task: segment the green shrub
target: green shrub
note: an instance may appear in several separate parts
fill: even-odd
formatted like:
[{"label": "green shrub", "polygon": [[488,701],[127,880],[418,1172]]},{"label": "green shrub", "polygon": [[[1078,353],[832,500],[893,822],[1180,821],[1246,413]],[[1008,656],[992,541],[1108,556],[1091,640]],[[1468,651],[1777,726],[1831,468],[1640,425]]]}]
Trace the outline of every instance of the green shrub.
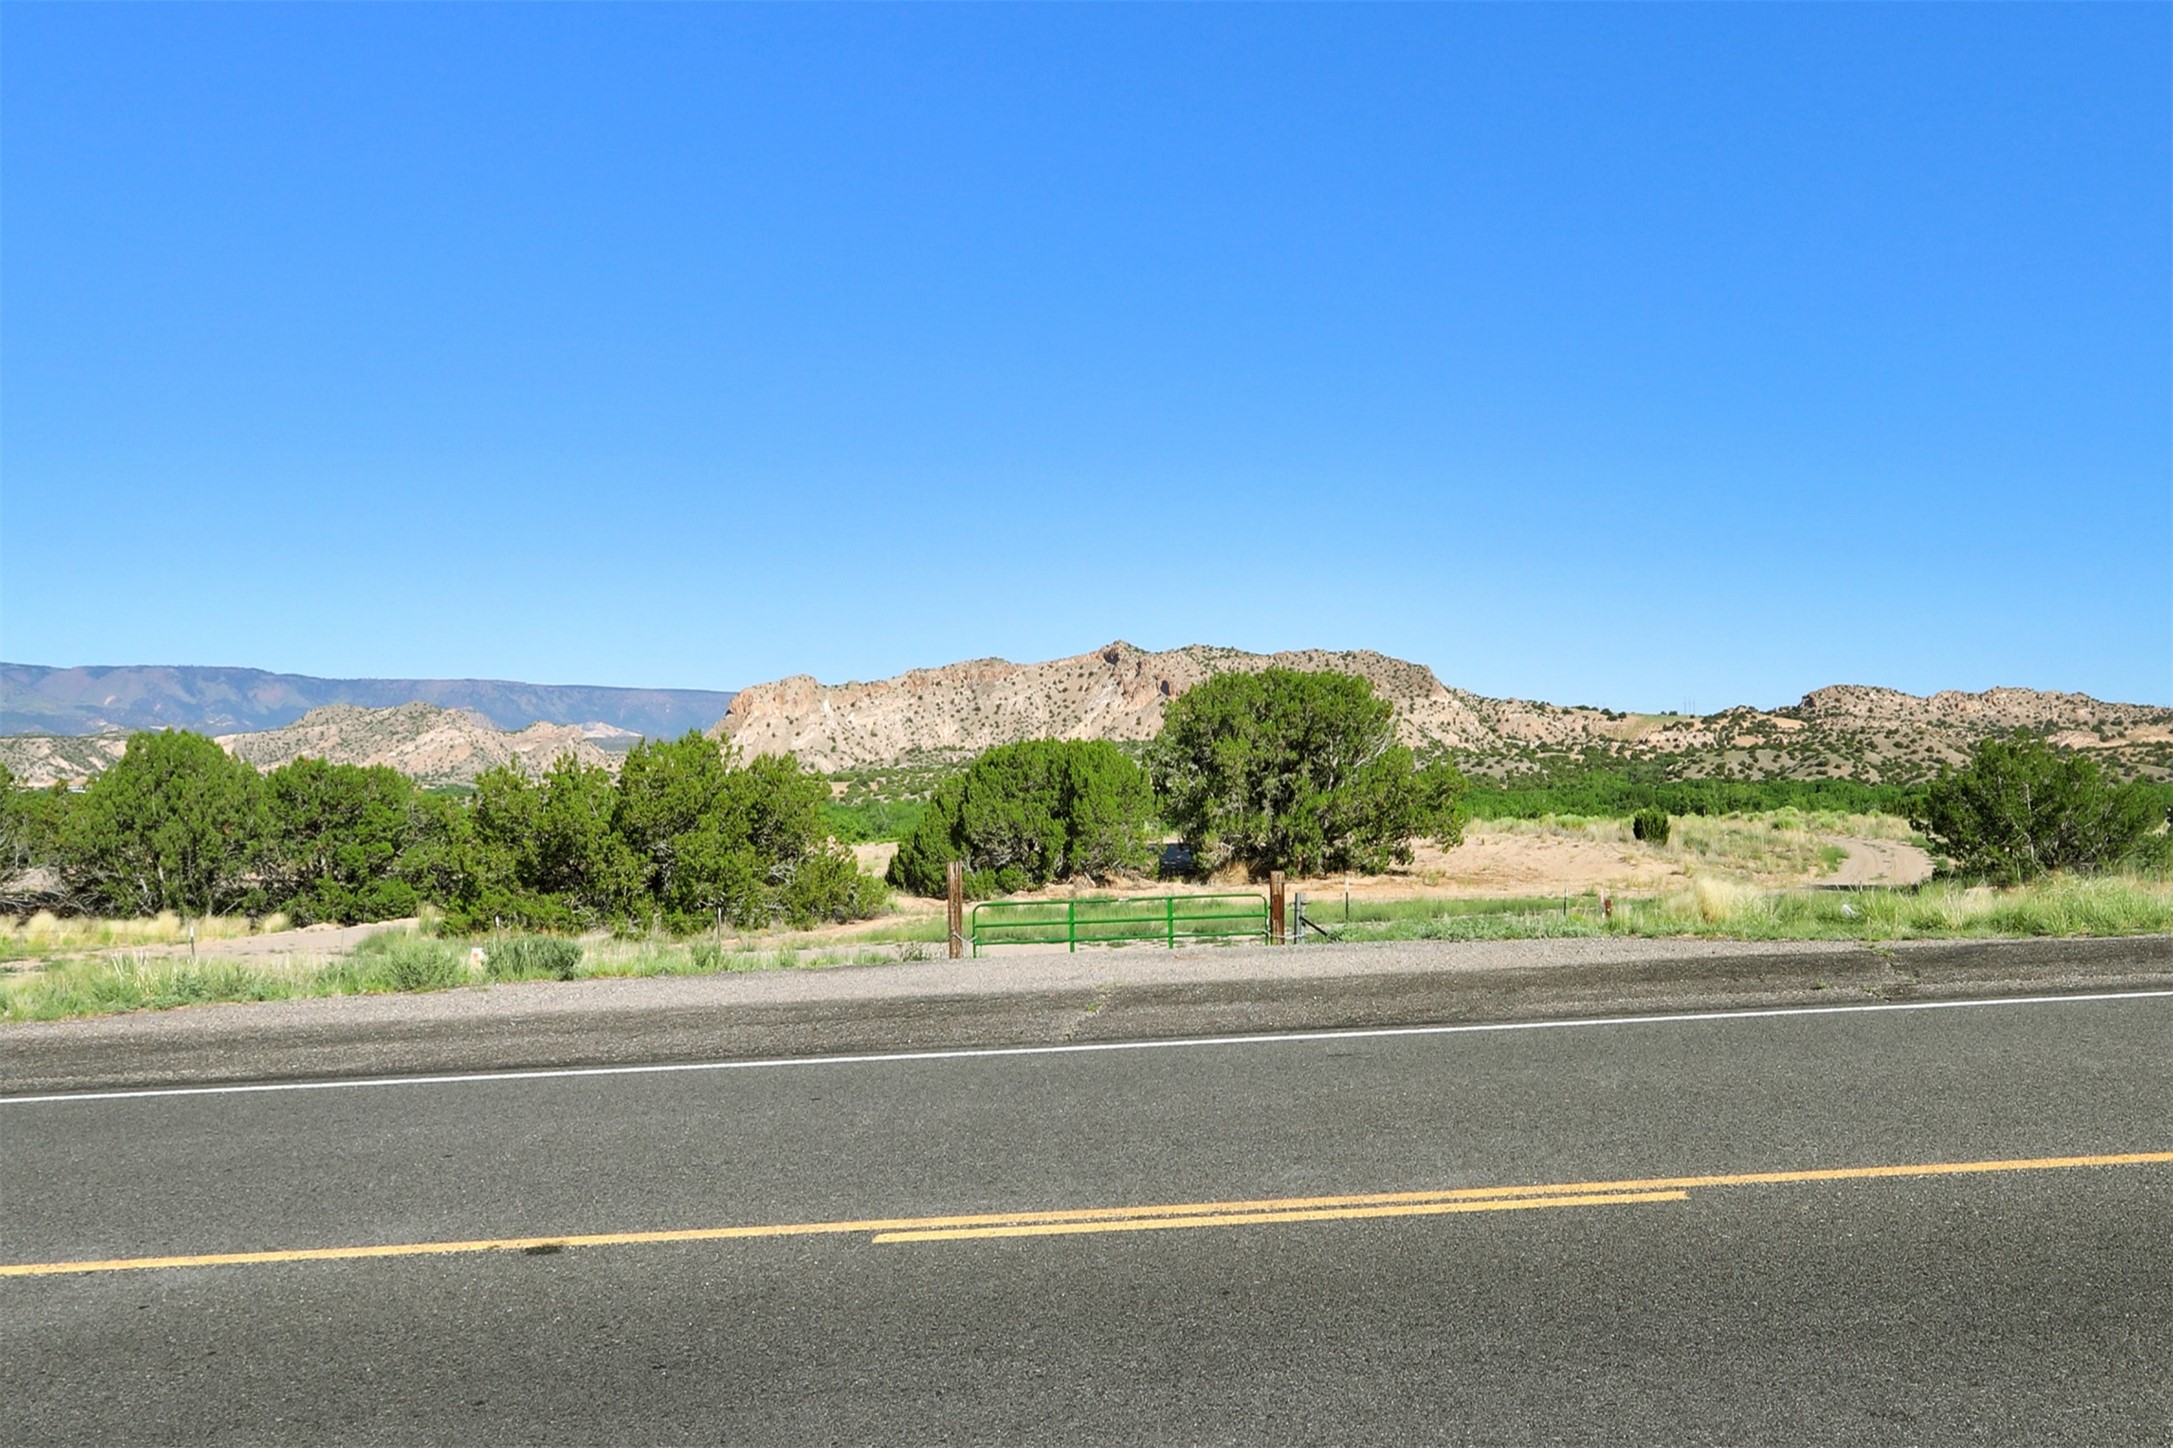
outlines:
[{"label": "green shrub", "polygon": [[2129,867],[2141,874],[2161,878],[2173,875],[2173,832],[2161,830],[2144,837],[2131,852],[2127,862]]},{"label": "green shrub", "polygon": [[2164,819],[2163,808],[2153,791],[2140,783],[2117,784],[2107,779],[2096,762],[2079,754],[2058,752],[2040,740],[2020,735],[1980,741],[1965,769],[1945,772],[1929,786],[1911,825],[1925,833],[1962,874],[2003,881],[2022,881],[2056,870],[2110,866],[2140,850]]},{"label": "green shrub", "polygon": [[0,871],[10,878],[34,867],[58,864],[58,847],[64,831],[66,817],[76,799],[63,782],[43,789],[25,788],[5,764],[0,764]]},{"label": "green shrub", "polygon": [[251,876],[263,855],[265,830],[264,784],[254,768],[229,754],[210,738],[184,730],[132,734],[120,759],[97,776],[65,813],[56,851],[68,891],[86,906],[112,915],[149,916],[166,909],[193,915],[216,914],[241,903],[252,888]]},{"label": "green shrub", "polygon": [[304,757],[281,766],[264,777],[267,831],[262,871],[264,898],[303,925],[326,921],[349,924],[415,915],[421,901],[412,885],[397,874],[405,854],[417,842],[429,817],[412,782],[389,767],[336,764]]},{"label": "green shrub", "polygon": [[862,876],[825,831],[823,809],[830,787],[788,755],[742,760],[727,746],[693,731],[677,740],[646,742],[628,752],[615,782],[606,771],[563,758],[538,781],[511,767],[484,772],[467,804],[454,806],[403,870],[461,932],[508,927],[531,932],[577,933],[600,926],[644,933],[659,924],[682,934],[712,929],[722,920],[744,927],[843,921],[881,912],[888,898],[880,883]]},{"label": "green shrub", "polygon": [[519,935],[500,940],[485,947],[486,972],[493,980],[572,979],[578,972],[585,952],[577,942],[560,937],[541,935]]},{"label": "green shrub", "polygon": [[1424,836],[1450,847],[1462,838],[1464,780],[1444,763],[1419,770],[1410,749],[1395,742],[1394,708],[1363,677],[1339,673],[1268,669],[1218,675],[1180,695],[1167,708],[1162,731],[1149,750],[1150,768],[1164,818],[1179,831],[1198,865],[1210,870],[1235,862],[1257,875],[1278,869],[1302,873],[1350,869],[1371,872],[1411,861],[1413,840]]},{"label": "green shrub", "polygon": [[982,896],[1011,892],[1077,876],[1100,879],[1149,867],[1154,856],[1147,829],[1155,806],[1149,780],[1136,763],[1110,742],[1040,739],[999,746],[983,753],[961,774],[944,781],[931,797],[914,830],[892,859],[888,880],[921,895],[943,895],[949,861],[963,861],[972,893]]},{"label": "green shrub", "polygon": [[1634,839],[1656,845],[1665,845],[1669,840],[1671,829],[1670,816],[1666,810],[1658,808],[1646,808],[1636,812],[1631,820]]},{"label": "green shrub", "polygon": [[451,943],[404,931],[387,931],[365,938],[350,955],[348,963],[354,989],[365,992],[379,991],[400,992],[444,989],[467,982],[467,967]]},{"label": "green shrub", "polygon": [[824,823],[833,837],[846,844],[886,841],[902,842],[911,836],[925,809],[925,802],[914,800],[865,799],[849,803],[828,803],[823,808]]},{"label": "green shrub", "polygon": [[852,853],[826,840],[823,847],[814,848],[796,863],[789,879],[777,893],[778,906],[787,920],[798,929],[825,923],[839,923],[872,917],[888,907],[890,892],[883,882],[860,872]]},{"label": "green shrub", "polygon": [[1644,808],[1659,808],[1674,817],[1761,813],[1787,808],[1845,813],[1907,815],[1917,795],[1913,789],[1891,784],[1873,785],[1846,779],[1673,779],[1659,762],[1636,761],[1606,766],[1566,765],[1501,781],[1474,780],[1464,801],[1471,818],[1531,818],[1566,815],[1620,819]]}]

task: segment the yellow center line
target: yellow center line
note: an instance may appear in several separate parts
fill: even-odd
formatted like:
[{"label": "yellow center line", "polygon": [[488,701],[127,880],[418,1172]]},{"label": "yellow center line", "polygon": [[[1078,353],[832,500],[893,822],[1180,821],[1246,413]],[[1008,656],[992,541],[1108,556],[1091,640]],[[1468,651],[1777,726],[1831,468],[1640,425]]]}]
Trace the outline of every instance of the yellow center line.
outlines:
[{"label": "yellow center line", "polygon": [[870,1233],[877,1242],[931,1241],[984,1236],[1015,1236],[1282,1221],[1293,1222],[1511,1209],[1519,1205],[1578,1205],[1647,1200],[1680,1200],[1691,1191],[1706,1188],[2072,1169],[2173,1163],[2173,1150],[2119,1154],[1805,1169],[1783,1171],[1265,1199],[774,1224],[649,1231],[463,1240],[11,1264],[0,1264],[0,1277],[365,1259]]},{"label": "yellow center line", "polygon": [[1476,1200],[1419,1202],[1361,1207],[1265,1212],[1244,1212],[1084,1221],[1068,1221],[967,1228],[884,1232],[872,1238],[877,1245],[985,1238],[1061,1235],[1394,1217],[1519,1210],[1554,1207],[1649,1203],[1688,1200],[1687,1190],[1657,1192],[1590,1194],[1571,1196],[1526,1196]]}]

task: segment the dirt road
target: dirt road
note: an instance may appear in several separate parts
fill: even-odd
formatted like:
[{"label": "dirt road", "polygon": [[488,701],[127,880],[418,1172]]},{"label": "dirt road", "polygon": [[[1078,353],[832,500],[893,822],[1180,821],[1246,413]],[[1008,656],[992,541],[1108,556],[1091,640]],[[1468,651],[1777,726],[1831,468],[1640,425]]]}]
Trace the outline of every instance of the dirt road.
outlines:
[{"label": "dirt road", "polygon": [[1835,841],[1848,851],[1847,857],[1832,874],[1819,880],[1817,884],[1830,887],[1885,886],[1905,886],[1919,884],[1930,878],[1934,867],[1931,858],[1922,848],[1902,841],[1858,838],[1845,838]]}]

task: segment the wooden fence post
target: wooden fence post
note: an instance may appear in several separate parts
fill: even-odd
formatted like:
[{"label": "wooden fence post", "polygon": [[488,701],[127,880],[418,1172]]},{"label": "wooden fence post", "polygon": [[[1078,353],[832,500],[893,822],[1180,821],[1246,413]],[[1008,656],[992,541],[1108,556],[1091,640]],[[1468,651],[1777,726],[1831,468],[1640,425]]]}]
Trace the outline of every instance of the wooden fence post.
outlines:
[{"label": "wooden fence post", "polygon": [[962,861],[954,859],[947,863],[947,898],[948,956],[952,959],[962,958],[964,951],[964,902]]},{"label": "wooden fence post", "polygon": [[1278,870],[1270,873],[1269,920],[1269,943],[1280,945],[1285,943],[1285,873]]}]

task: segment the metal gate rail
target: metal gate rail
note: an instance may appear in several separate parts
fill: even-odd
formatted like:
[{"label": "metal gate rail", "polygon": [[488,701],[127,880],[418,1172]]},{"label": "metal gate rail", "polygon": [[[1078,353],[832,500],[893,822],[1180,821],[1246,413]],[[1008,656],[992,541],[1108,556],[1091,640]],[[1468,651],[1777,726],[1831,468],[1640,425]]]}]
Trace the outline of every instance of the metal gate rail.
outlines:
[{"label": "metal gate rail", "polygon": [[1269,930],[1268,900],[1257,893],[1134,897],[1092,897],[1056,900],[983,902],[972,907],[970,933],[973,955],[985,945],[1063,943],[1073,952],[1081,945],[1160,940],[1173,949],[1180,940],[1267,938]]}]

